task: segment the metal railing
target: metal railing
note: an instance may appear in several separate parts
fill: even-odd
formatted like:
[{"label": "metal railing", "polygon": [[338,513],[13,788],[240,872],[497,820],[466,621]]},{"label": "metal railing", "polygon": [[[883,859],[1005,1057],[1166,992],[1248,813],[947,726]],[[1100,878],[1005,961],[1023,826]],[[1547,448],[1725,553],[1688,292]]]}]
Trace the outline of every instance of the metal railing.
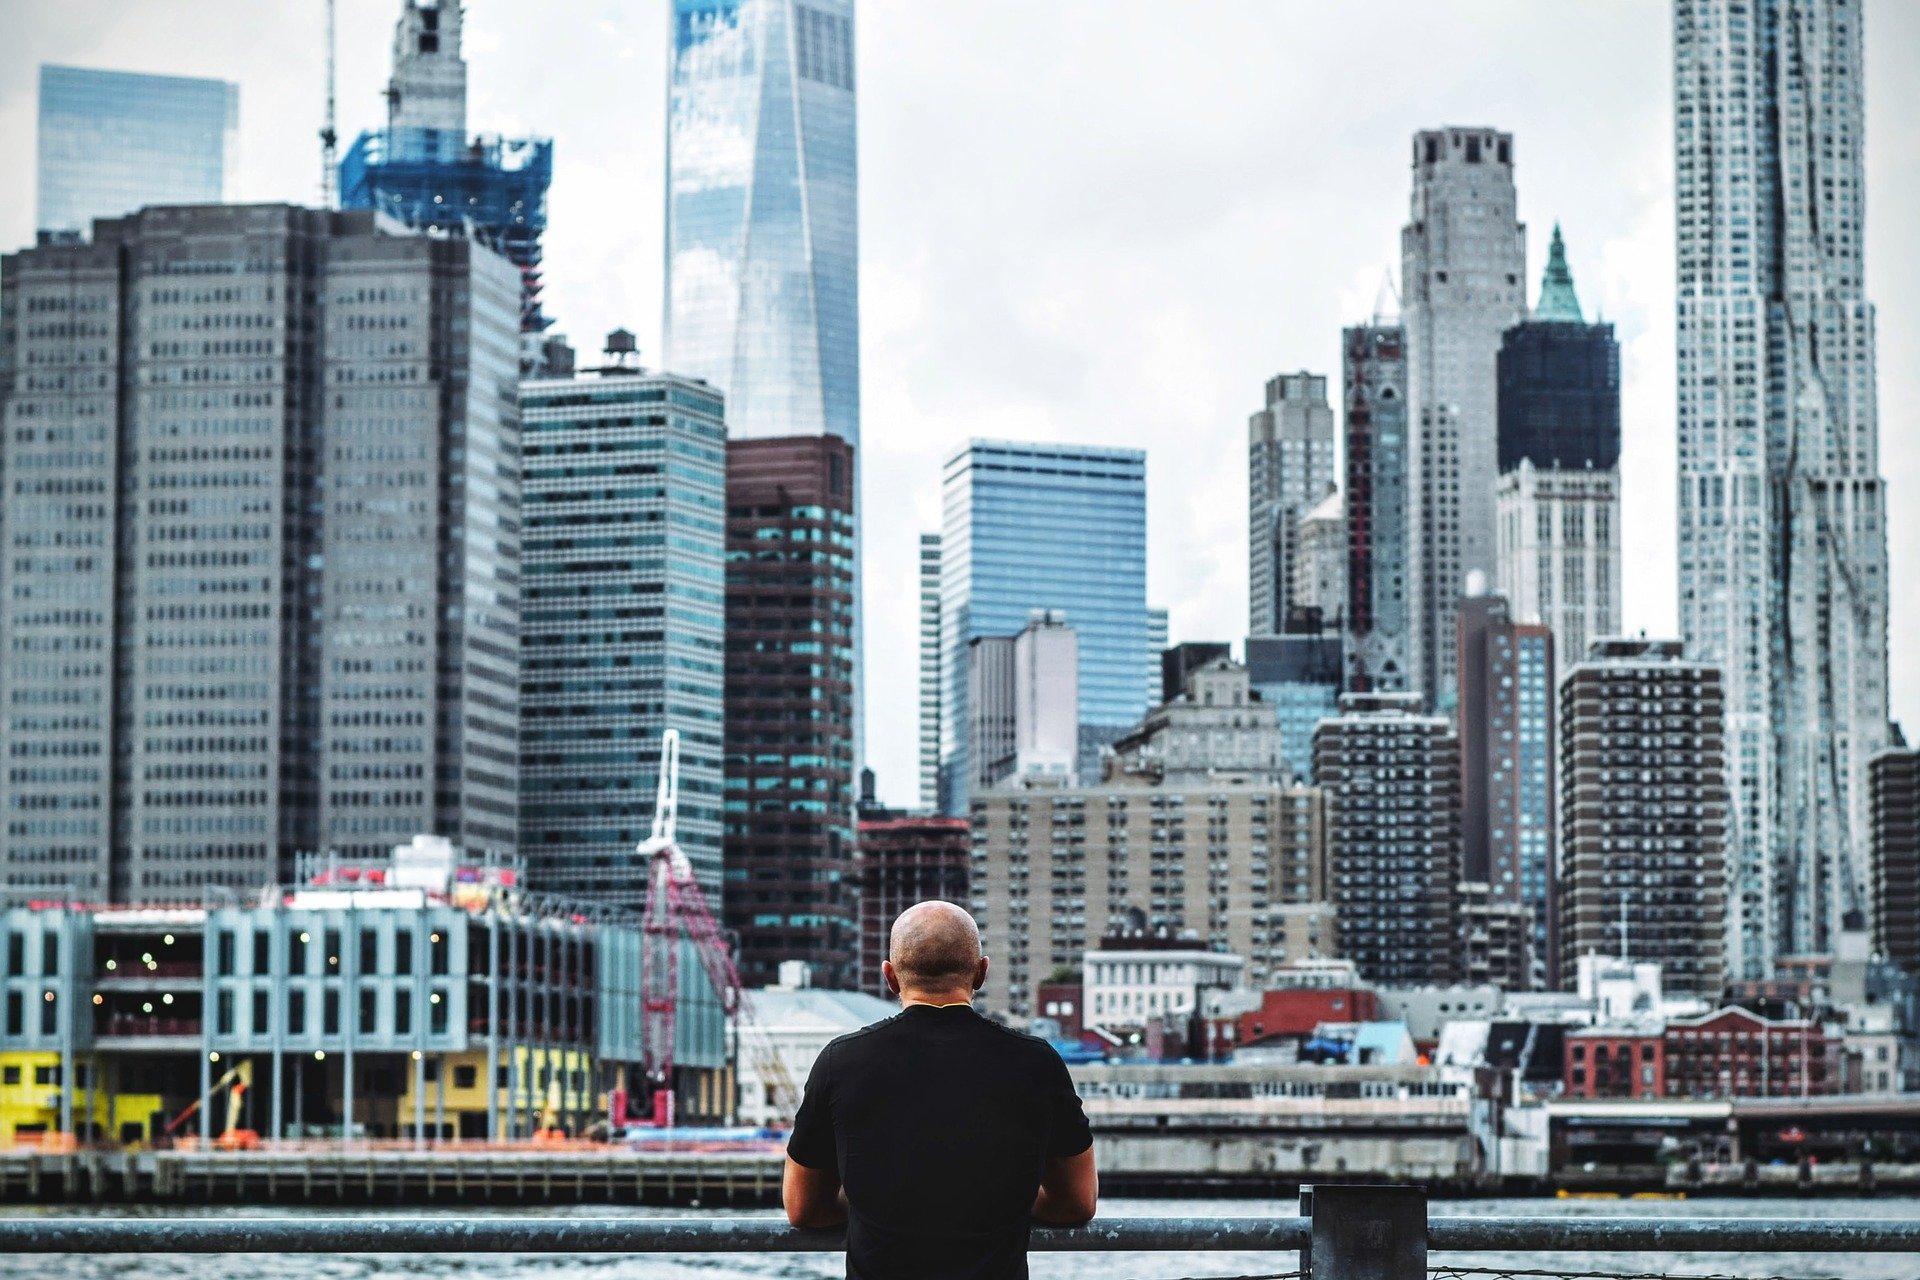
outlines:
[{"label": "metal railing", "polygon": [[[1303,1192],[1303,1217],[1102,1219],[1080,1228],[1034,1228],[1031,1247],[1038,1252],[1248,1252],[1297,1255],[1299,1270],[1274,1273],[1323,1280],[1395,1280],[1428,1275],[1429,1252],[1615,1255],[1656,1252],[1856,1255],[1866,1253],[1920,1253],[1920,1222],[1864,1218],[1730,1219],[1676,1217],[1428,1217],[1424,1191],[1412,1187],[1322,1186]],[[845,1246],[841,1230],[795,1230],[779,1219],[763,1217],[541,1219],[330,1215],[302,1218],[71,1218],[0,1219],[0,1258],[8,1254],[227,1254],[475,1253],[656,1254],[835,1252]],[[1440,1275],[1560,1275],[1570,1273],[1442,1267]]]},{"label": "metal railing", "polygon": [[[841,1251],[845,1243],[840,1229],[800,1230],[766,1217],[538,1219],[501,1216],[463,1219],[332,1215],[310,1218],[0,1218],[0,1254],[237,1253],[357,1254],[362,1253],[812,1253]],[[1861,1218],[1759,1219],[1668,1218],[1436,1217],[1427,1222],[1426,1249],[1438,1252],[1643,1252],[1920,1253],[1920,1223]],[[1034,1228],[1030,1247],[1036,1252],[1302,1251],[1310,1247],[1313,1224],[1309,1218],[1141,1218],[1099,1220],[1082,1228]]]}]

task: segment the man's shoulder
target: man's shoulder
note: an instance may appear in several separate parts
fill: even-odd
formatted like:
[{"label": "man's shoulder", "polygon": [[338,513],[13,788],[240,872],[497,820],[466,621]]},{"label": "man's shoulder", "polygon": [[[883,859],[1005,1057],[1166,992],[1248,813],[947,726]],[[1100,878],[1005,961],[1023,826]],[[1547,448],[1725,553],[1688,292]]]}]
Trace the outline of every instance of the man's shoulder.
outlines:
[{"label": "man's shoulder", "polygon": [[855,1030],[841,1034],[828,1042],[824,1052],[830,1053],[837,1048],[857,1044],[898,1026],[901,1020],[901,1014],[896,1014]]}]

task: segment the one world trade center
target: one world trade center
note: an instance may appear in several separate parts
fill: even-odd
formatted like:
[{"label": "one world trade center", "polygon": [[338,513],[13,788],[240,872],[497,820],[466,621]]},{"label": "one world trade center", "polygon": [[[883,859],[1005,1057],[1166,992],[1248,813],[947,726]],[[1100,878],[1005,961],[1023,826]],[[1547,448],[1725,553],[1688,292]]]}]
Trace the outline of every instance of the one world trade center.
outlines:
[{"label": "one world trade center", "polygon": [[859,434],[858,295],[853,0],[675,0],[667,159],[664,359],[671,370],[705,379],[724,391],[729,435],[733,439],[831,434],[857,445]]}]

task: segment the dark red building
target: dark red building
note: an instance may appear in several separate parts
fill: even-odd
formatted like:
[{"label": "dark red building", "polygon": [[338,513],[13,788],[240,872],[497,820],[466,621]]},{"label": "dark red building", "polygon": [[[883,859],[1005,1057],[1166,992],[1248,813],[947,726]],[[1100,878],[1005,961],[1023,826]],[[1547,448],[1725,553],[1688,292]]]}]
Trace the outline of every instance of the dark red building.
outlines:
[{"label": "dark red building", "polygon": [[[798,960],[812,964],[816,986],[844,989],[852,987],[858,942],[853,899],[854,817],[854,453],[847,441],[826,436],[734,440],[728,446],[727,507],[724,890],[725,924],[740,938],[740,976],[749,987],[773,983],[781,961]],[[675,673],[667,672],[668,698],[673,696]]]},{"label": "dark red building", "polygon": [[1666,1094],[1665,1040],[1660,1029],[1640,1030],[1604,1027],[1569,1031],[1565,1038],[1565,1094],[1572,1098],[1660,1098]]},{"label": "dark red building", "polygon": [[1802,1019],[1767,1019],[1734,1005],[1694,1018],[1669,1021],[1663,1029],[1598,1028],[1568,1032],[1565,1051],[1565,1090],[1570,1098],[1697,1098],[1817,1096],[1840,1091],[1839,1041],[1830,1039],[1820,1022]]},{"label": "dark red building", "polygon": [[1379,1020],[1378,997],[1373,989],[1362,987],[1267,990],[1261,994],[1261,1008],[1239,1015],[1235,1029],[1235,1043],[1244,1048],[1289,1038],[1298,1039],[1310,1036],[1318,1025],[1325,1022],[1370,1022]]},{"label": "dark red building", "polygon": [[1838,1091],[1838,1040],[1829,1040],[1821,1022],[1804,1019],[1767,1019],[1734,1005],[1697,1018],[1668,1022],[1665,1034],[1667,1095],[1673,1097],[1818,1096]]},{"label": "dark red building", "polygon": [[859,947],[857,987],[885,999],[889,996],[880,973],[880,962],[886,958],[891,923],[905,910],[919,901],[944,900],[966,907],[970,882],[970,828],[967,818],[894,815],[860,822],[857,864]]}]

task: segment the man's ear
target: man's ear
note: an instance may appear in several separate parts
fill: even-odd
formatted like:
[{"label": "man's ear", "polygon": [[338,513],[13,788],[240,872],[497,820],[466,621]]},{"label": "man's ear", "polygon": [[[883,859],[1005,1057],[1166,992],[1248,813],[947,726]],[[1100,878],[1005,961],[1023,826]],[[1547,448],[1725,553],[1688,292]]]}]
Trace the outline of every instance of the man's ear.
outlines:
[{"label": "man's ear", "polygon": [[986,980],[989,964],[988,958],[983,955],[976,969],[973,982],[973,990],[978,991],[982,989]]},{"label": "man's ear", "polygon": [[889,991],[896,996],[901,994],[901,988],[897,973],[890,961],[883,960],[881,967],[883,979]]}]

